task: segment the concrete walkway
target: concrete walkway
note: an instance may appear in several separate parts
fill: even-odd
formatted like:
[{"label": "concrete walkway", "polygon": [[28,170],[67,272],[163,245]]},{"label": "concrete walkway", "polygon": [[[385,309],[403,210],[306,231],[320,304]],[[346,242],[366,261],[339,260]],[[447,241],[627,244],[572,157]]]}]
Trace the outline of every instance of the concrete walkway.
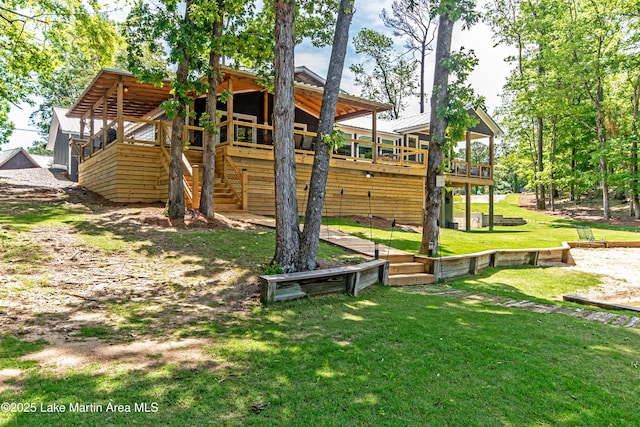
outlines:
[{"label": "concrete walkway", "polygon": [[[321,228],[320,237],[321,240],[360,254],[373,258],[375,249],[374,242],[345,233],[332,226],[323,225]],[[262,226],[271,228],[275,228],[275,219],[269,217],[242,212],[234,213],[223,214],[230,219],[243,221]],[[413,256],[413,254],[408,252],[393,248],[383,244],[379,244],[379,253],[381,258],[389,256]]]}]

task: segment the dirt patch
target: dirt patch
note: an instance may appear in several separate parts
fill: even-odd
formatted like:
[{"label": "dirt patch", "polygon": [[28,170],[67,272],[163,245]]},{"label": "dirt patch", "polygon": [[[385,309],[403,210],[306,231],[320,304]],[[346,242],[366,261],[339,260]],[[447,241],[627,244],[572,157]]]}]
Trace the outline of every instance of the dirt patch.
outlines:
[{"label": "dirt patch", "polygon": [[[29,232],[14,233],[11,224],[0,225],[0,306],[0,332],[31,341],[42,339],[48,343],[41,351],[27,355],[24,359],[35,360],[48,369],[58,373],[96,363],[106,370],[114,364],[139,369],[149,369],[164,363],[174,363],[187,366],[210,362],[203,349],[212,343],[213,332],[250,314],[259,304],[258,265],[244,265],[236,261],[208,259],[199,252],[189,249],[190,241],[178,247],[169,237],[185,229],[220,230],[227,228],[252,229],[254,225],[217,215],[214,221],[208,221],[195,210],[190,210],[183,221],[170,221],[164,214],[164,204],[115,204],[66,179],[57,172],[42,170],[36,172],[23,170],[0,175],[0,200],[14,205],[4,205],[8,216],[26,211],[23,203],[60,204],[78,211],[78,218],[67,225],[49,225],[45,223],[32,227]],[[0,390],[17,385],[23,373],[20,369],[0,370]],[[321,268],[340,267],[350,261],[321,261]],[[110,240],[127,242],[106,251],[99,245],[111,245]],[[5,250],[15,251],[17,247],[27,248],[17,255],[5,256]]]},{"label": "dirt patch", "polygon": [[640,227],[640,221],[629,217],[629,207],[627,202],[614,199],[610,199],[610,209],[611,219],[607,220],[603,220],[602,199],[597,197],[585,198],[579,201],[571,201],[567,199],[561,199],[555,202],[555,211],[548,210],[540,211],[536,209],[536,203],[535,194],[527,193],[520,194],[519,206],[532,211],[543,212],[544,214],[577,221],[593,222],[603,224],[637,227]]}]

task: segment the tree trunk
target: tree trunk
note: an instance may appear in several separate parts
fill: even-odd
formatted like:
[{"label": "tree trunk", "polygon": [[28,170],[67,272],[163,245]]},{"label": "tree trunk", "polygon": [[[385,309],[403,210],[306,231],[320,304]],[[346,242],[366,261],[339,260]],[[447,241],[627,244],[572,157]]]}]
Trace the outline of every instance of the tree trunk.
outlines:
[{"label": "tree trunk", "polygon": [[425,185],[425,208],[423,214],[423,230],[420,253],[427,254],[437,252],[439,241],[439,223],[443,188],[436,185],[436,177],[440,174],[443,163],[443,155],[442,148],[445,141],[445,132],[448,124],[446,118],[439,111],[447,103],[449,70],[443,65],[443,60],[450,55],[450,51],[454,22],[447,14],[441,14],[439,20],[439,24],[436,49],[435,67],[433,89],[431,100],[430,135],[429,151]]},{"label": "tree trunk", "polygon": [[638,121],[640,118],[640,78],[639,76],[634,87],[633,110],[633,132],[631,152],[631,165],[630,169],[632,182],[631,189],[631,196],[632,216],[636,219],[640,219],[640,186],[638,174],[638,145],[637,138],[639,137],[639,133],[638,129],[639,125]]},{"label": "tree trunk", "polygon": [[605,118],[602,106],[603,94],[603,90],[601,80],[598,78],[597,95],[597,102],[595,102],[597,116],[596,121],[597,138],[598,138],[600,152],[599,161],[601,178],[601,182],[603,206],[603,218],[606,220],[610,219],[609,199],[608,190],[608,180],[607,149],[607,143],[605,131]]},{"label": "tree trunk", "polygon": [[[217,90],[220,83],[220,56],[216,49],[212,48],[209,54],[209,64],[207,72],[208,91],[206,97],[206,121],[203,133],[203,168],[202,189],[199,208],[200,212],[209,220],[215,219],[214,203],[215,181],[215,164],[216,150],[215,146],[217,130],[216,125],[218,121],[216,112],[217,100]],[[222,13],[219,14],[221,15],[214,20],[211,38],[214,40],[221,38],[223,28]]]},{"label": "tree trunk", "polygon": [[276,250],[274,260],[280,265],[284,272],[294,272],[296,268],[299,245],[299,230],[296,185],[296,167],[293,129],[295,108],[294,97],[294,36],[295,0],[276,0],[274,79],[274,110],[273,115],[275,194],[276,234]]},{"label": "tree trunk", "polygon": [[557,134],[557,122],[558,118],[557,115],[554,115],[552,125],[551,145],[550,160],[550,174],[549,195],[549,199],[551,207],[551,211],[554,212],[555,210],[555,186],[554,181],[555,159],[556,154]]},{"label": "tree trunk", "polygon": [[423,42],[421,49],[420,72],[420,114],[424,113],[425,109],[425,82],[426,50],[426,46]]},{"label": "tree trunk", "polygon": [[[176,114],[172,122],[172,131],[170,153],[169,176],[167,210],[167,214],[170,219],[183,219],[185,214],[185,205],[183,181],[183,166],[182,162],[183,148],[183,142],[182,138],[186,115],[186,108],[187,102],[177,90],[174,95],[174,99],[176,102]],[[180,43],[179,48],[183,54],[183,59],[178,65],[176,73],[176,82],[178,87],[185,88],[188,82],[190,56],[185,43]],[[187,0],[187,7],[185,13],[184,21],[189,23],[190,19],[189,11],[191,2]]]},{"label": "tree trunk", "polygon": [[546,206],[545,187],[543,180],[544,165],[543,150],[543,117],[539,116],[537,118],[536,134],[537,148],[537,177],[539,181],[538,187],[539,195],[537,206],[537,209],[542,210],[546,210]]},{"label": "tree trunk", "polygon": [[332,135],[335,114],[339,93],[341,80],[349,37],[349,29],[354,11],[354,0],[341,0],[338,13],[326,83],[324,90],[317,135],[315,142],[315,154],[311,177],[303,231],[301,237],[298,270],[305,271],[315,269],[318,249],[323,207],[325,200],[331,148],[324,140],[324,135]]}]

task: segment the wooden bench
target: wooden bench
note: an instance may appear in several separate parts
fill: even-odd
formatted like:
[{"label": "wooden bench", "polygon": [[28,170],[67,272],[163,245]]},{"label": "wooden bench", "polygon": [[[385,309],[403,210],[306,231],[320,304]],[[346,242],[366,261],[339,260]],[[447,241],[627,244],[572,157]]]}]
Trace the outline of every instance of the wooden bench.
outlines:
[{"label": "wooden bench", "polygon": [[377,282],[388,285],[389,266],[387,260],[375,260],[356,265],[311,271],[260,276],[261,288],[261,303],[266,304],[273,302],[302,298],[307,296],[346,291],[350,295],[357,296],[359,291]]}]

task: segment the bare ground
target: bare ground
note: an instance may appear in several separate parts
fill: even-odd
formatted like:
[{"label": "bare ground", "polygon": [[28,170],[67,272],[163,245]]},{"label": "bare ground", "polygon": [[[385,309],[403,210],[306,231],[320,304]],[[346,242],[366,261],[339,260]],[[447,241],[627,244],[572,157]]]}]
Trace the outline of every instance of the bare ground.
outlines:
[{"label": "bare ground", "polygon": [[[163,215],[164,207],[160,205],[115,205],[45,169],[2,172],[0,176],[0,200],[7,202],[61,204],[84,213],[91,212],[91,222],[100,229],[112,230],[133,245],[106,254],[80,237],[78,225],[52,226],[45,223],[6,241],[11,225],[0,227],[0,270],[0,332],[29,340],[43,339],[48,343],[41,352],[27,356],[54,371],[63,371],[97,363],[105,369],[113,365],[142,368],[164,363],[197,364],[203,360],[203,348],[212,342],[203,338],[180,339],[179,332],[189,328],[197,328],[201,319],[219,319],[221,324],[248,313],[258,304],[259,289],[256,275],[244,267],[232,264],[216,266],[206,265],[188,252],[171,245],[165,237],[178,229],[191,228],[252,227],[220,217],[210,223],[192,211],[185,220],[173,224]],[[3,380],[20,377],[20,369],[0,370],[0,388],[9,387]],[[38,264],[21,262],[19,257],[32,255],[37,250]],[[20,246],[31,248],[30,253],[8,256],[9,252]],[[24,206],[14,205],[15,213],[25,213]],[[105,337],[95,338],[95,333],[105,332]]]},{"label": "bare ground", "polygon": [[[592,249],[581,249],[573,248],[570,253],[577,265],[569,268],[590,273],[598,274],[602,278],[602,283],[599,287],[583,290],[578,294],[591,299],[629,305],[640,305],[640,248]],[[611,220],[603,220],[602,200],[598,198],[585,198],[578,202],[564,199],[556,201],[556,211],[543,211],[547,214],[573,220],[623,226],[640,227],[640,221],[629,217],[628,204],[615,199],[611,200]],[[520,198],[520,206],[536,212],[535,194],[522,194]]]}]

